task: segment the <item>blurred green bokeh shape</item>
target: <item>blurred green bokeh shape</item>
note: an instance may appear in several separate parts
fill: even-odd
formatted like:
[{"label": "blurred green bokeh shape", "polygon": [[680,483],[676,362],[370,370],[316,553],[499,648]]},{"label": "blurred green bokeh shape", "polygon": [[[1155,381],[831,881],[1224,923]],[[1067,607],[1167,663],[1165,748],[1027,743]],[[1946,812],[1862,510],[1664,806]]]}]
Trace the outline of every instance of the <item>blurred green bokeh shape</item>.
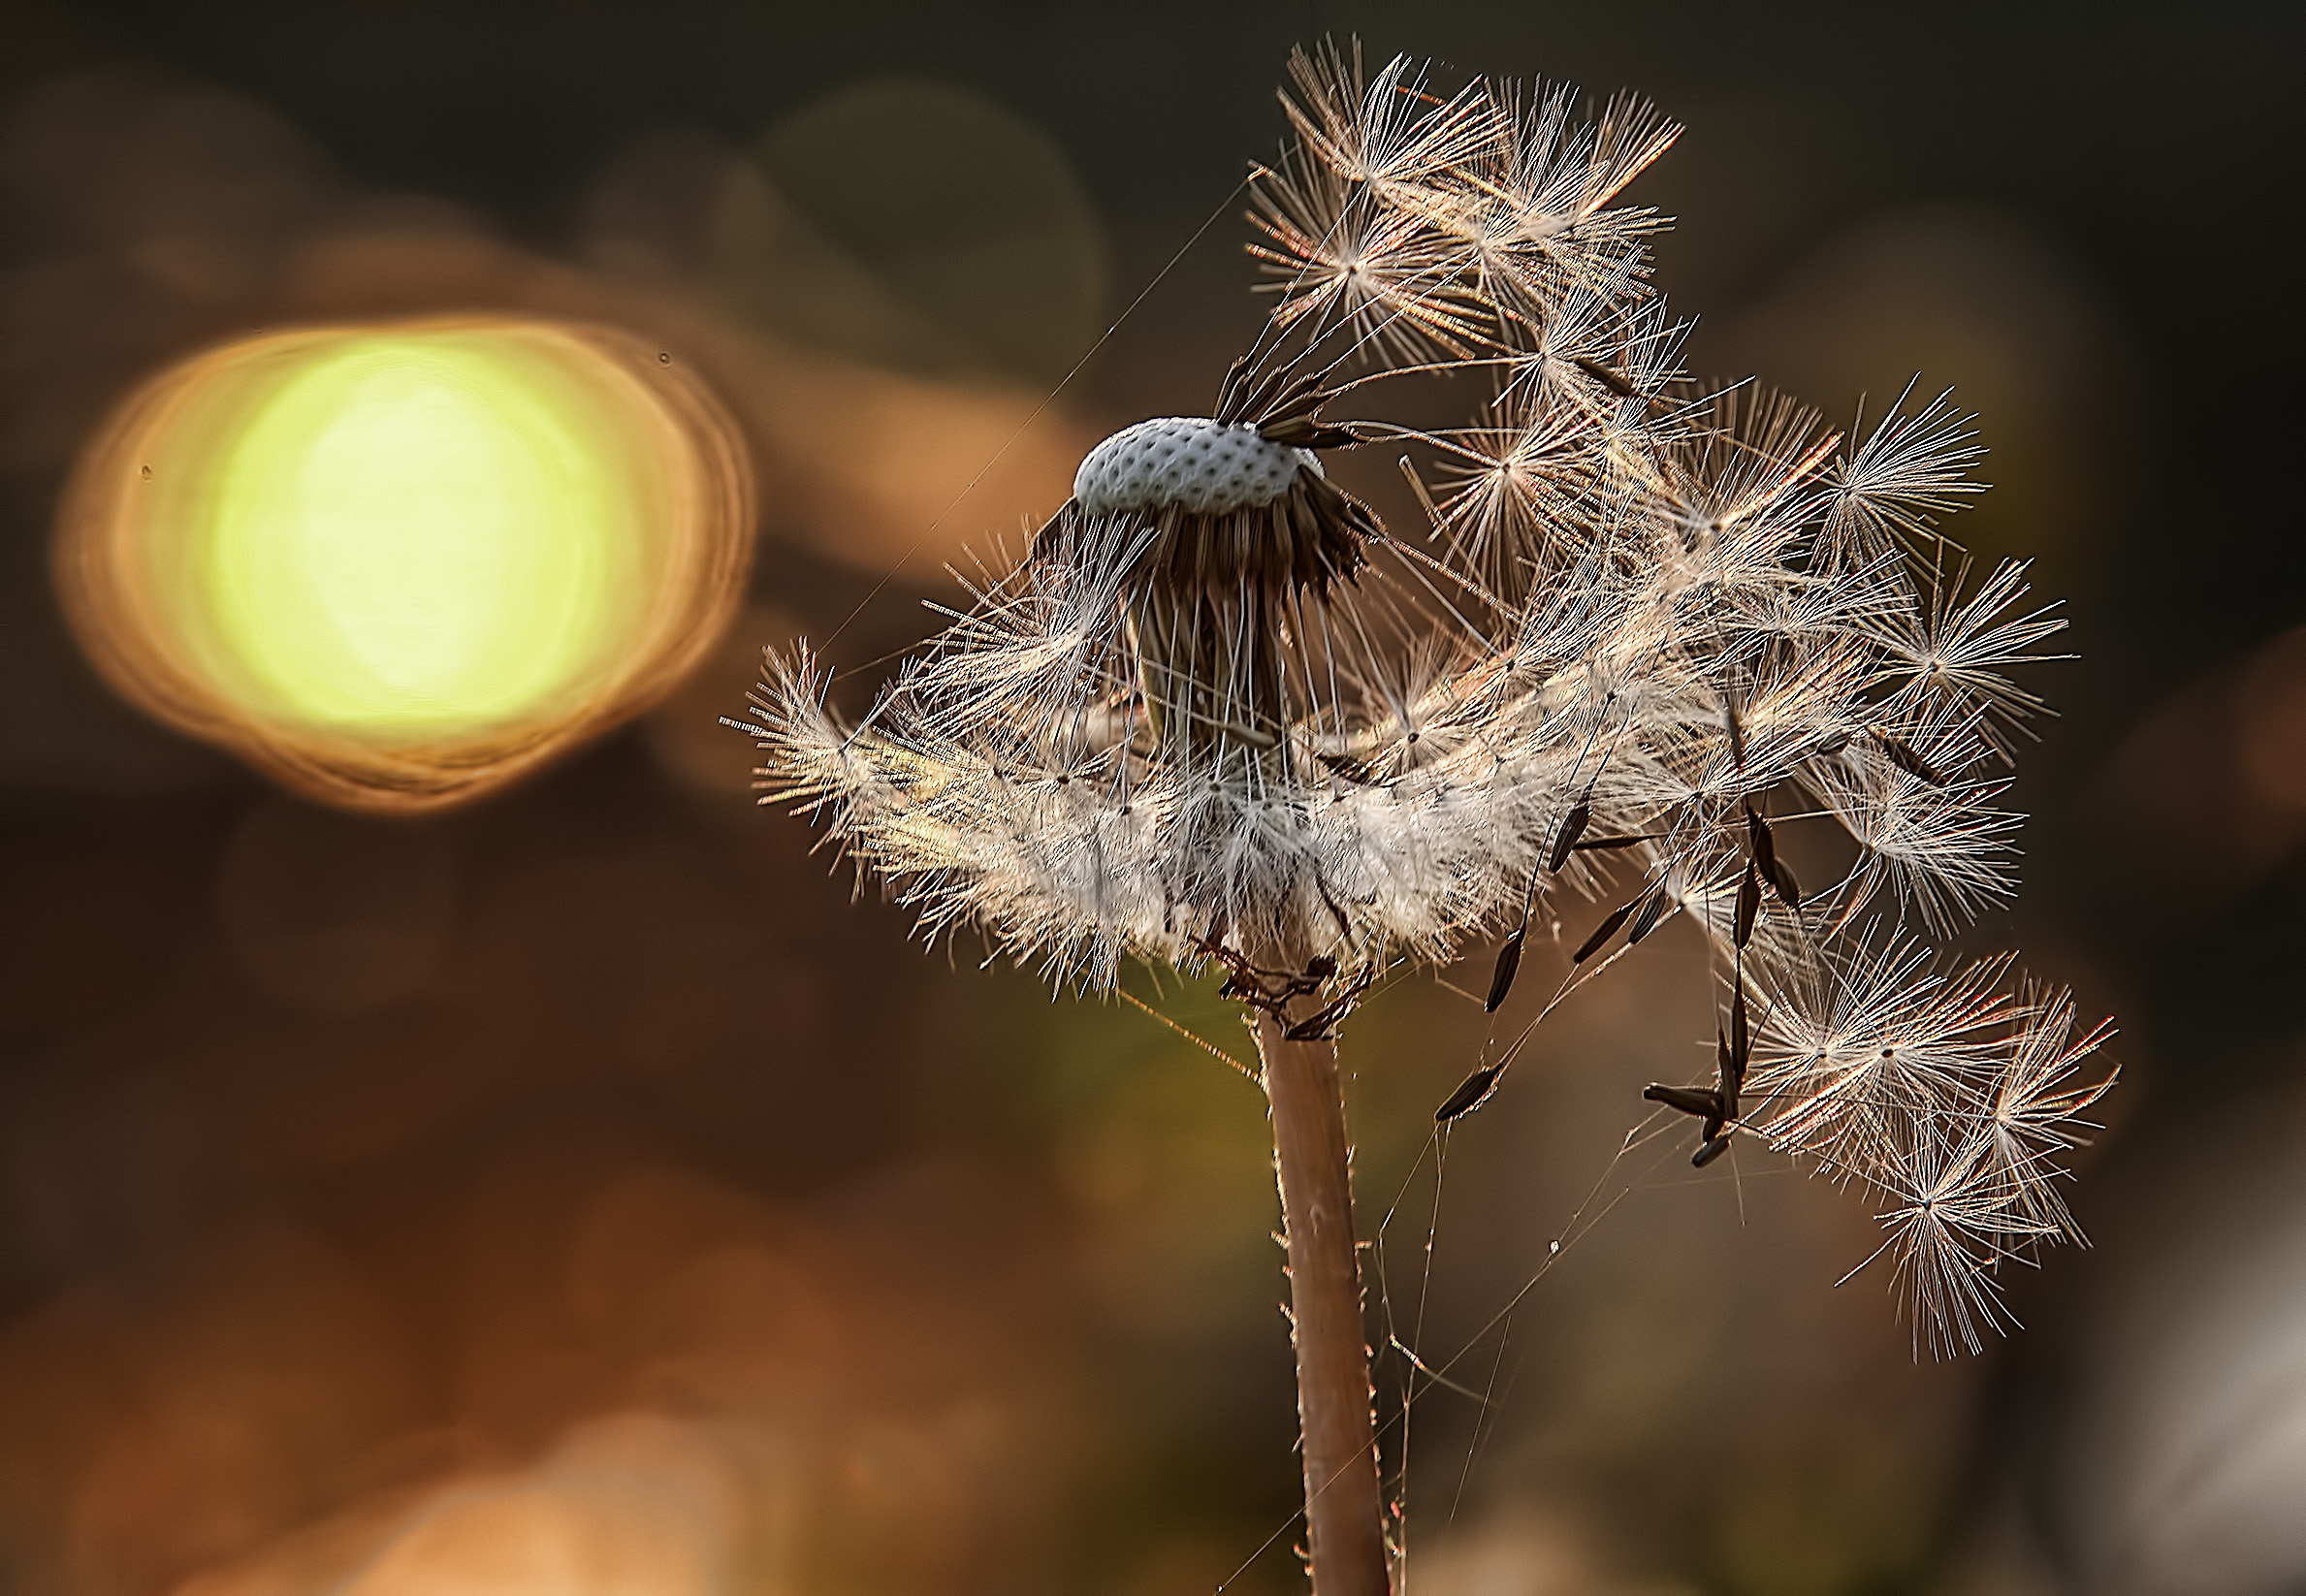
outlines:
[{"label": "blurred green bokeh shape", "polygon": [[714,271],[723,295],[745,313],[811,341],[881,363],[934,368],[987,367],[1041,381],[1064,375],[1102,332],[1110,263],[1105,234],[1082,183],[1052,141],[1024,118],[982,96],[922,79],[879,79],[837,89],[771,124],[725,184],[714,227]]}]

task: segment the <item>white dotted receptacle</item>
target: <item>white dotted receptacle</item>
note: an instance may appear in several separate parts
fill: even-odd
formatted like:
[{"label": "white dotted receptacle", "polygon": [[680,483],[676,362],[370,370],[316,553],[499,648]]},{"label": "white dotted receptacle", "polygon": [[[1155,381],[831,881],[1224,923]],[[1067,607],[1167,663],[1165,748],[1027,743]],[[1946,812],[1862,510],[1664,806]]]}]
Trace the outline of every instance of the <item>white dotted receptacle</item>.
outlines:
[{"label": "white dotted receptacle", "polygon": [[1193,417],[1164,417],[1140,422],[1112,434],[1090,451],[1076,473],[1073,495],[1083,511],[1091,515],[1178,507],[1204,515],[1267,504],[1284,495],[1301,469],[1322,470],[1311,451],[1274,443],[1263,437],[1253,426]]}]

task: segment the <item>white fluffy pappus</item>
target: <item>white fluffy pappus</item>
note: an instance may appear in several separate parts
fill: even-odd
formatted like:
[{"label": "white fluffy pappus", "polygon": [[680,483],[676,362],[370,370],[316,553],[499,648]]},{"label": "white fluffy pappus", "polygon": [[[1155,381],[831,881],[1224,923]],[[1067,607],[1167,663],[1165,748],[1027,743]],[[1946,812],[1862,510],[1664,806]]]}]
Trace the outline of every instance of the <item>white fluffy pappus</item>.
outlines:
[{"label": "white fluffy pappus", "polygon": [[[1746,1134],[1885,1195],[1890,1246],[1938,1344],[1968,1344],[2001,1314],[1995,1271],[2073,1229],[2055,1186],[2095,1089],[2070,1084],[2101,1031],[2066,1049],[2072,1005],[2062,994],[1997,995],[2004,962],[1945,975],[1900,916],[1942,937],[2013,891],[2015,815],[1997,808],[2016,728],[2040,703],[2008,678],[2063,622],[2021,610],[2024,567],[2004,564],[1971,589],[1939,526],[1973,484],[1973,431],[1943,397],[1895,413],[1852,446],[1799,403],[1743,384],[1709,390],[1685,378],[1646,251],[1662,219],[1617,197],[1678,130],[1632,100],[1580,125],[1566,91],[1478,83],[1443,96],[1402,60],[1372,77],[1331,52],[1292,61],[1291,144],[1258,182],[1255,253],[1277,294],[1271,317],[1204,417],[1159,417],[1116,431],[1083,460],[1072,498],[854,724],[825,708],[826,670],[806,650],[773,661],[753,709],[766,795],[806,807],[939,933],[972,925],[1064,975],[1110,983],[1123,957],[1368,972],[1398,956],[1446,960],[1472,938],[1521,925],[1553,895],[1630,894],[1605,933],[1681,913],[1715,946],[1725,1005],[1772,1013],[1744,1101],[1725,1062],[1707,1136]],[[1396,456],[1412,525],[1393,529],[1324,469],[1321,454],[1352,447]],[[1806,825],[1838,826],[1856,860],[1842,879],[1803,890],[1769,840]],[[1487,398],[1456,427],[1388,420],[1383,395],[1440,371]]]}]

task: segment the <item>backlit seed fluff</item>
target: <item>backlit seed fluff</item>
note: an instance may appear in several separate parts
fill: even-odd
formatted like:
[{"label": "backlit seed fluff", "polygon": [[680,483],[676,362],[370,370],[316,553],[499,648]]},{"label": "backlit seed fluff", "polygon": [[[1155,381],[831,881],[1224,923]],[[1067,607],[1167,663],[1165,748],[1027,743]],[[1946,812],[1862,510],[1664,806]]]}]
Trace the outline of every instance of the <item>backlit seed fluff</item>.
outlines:
[{"label": "backlit seed fluff", "polygon": [[[967,610],[852,722],[826,707],[826,672],[806,650],[774,660],[753,705],[766,796],[800,803],[940,933],[967,924],[1071,977],[1109,983],[1124,955],[1194,965],[1215,948],[1275,968],[1326,957],[1350,974],[1403,956],[1438,960],[1534,912],[1576,924],[1638,898],[1644,933],[1686,919],[1757,1023],[1752,1081],[1728,1128],[1871,1189],[1929,1335],[1959,1346],[1999,1318],[1998,1271],[2075,1230],[2056,1187],[2098,1091],[2076,1073],[2104,1032],[2074,1033],[2070,999],[2002,982],[2007,961],[1955,970],[1913,937],[1949,935],[2013,891],[2017,815],[2001,808],[2017,729],[2040,703],[2010,678],[2063,623],[2009,562],[1972,583],[1940,525],[1976,487],[1971,426],[1943,397],[1901,408],[1853,441],[1800,404],[1745,383],[1712,390],[1688,382],[1646,246],[1664,219],[1619,196],[1679,130],[1641,102],[1618,99],[1583,123],[1568,90],[1477,82],[1447,92],[1403,59],[1365,79],[1357,59],[1329,51],[1292,59],[1288,145],[1257,181],[1254,252],[1276,294],[1267,329],[1221,383],[1211,415],[1143,421],[1101,442],[1023,558],[989,572]],[[1845,876],[1792,890],[1788,867],[1743,938],[1736,907],[1756,836],[1837,829]],[[1570,813],[1609,850],[1551,855]],[[1353,448],[1369,463],[1347,490],[1321,457]],[[1458,405],[1451,426],[1391,420]]]}]

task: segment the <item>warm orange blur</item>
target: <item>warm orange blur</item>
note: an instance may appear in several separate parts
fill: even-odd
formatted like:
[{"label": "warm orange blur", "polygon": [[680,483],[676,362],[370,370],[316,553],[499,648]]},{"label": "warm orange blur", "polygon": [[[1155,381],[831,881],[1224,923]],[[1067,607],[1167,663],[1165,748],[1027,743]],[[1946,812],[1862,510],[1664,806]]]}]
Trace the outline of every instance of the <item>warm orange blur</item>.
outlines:
[{"label": "warm orange blur", "polygon": [[[960,595],[945,572],[1060,503],[1085,446],[1123,422],[1201,407],[1260,315],[1230,186],[1280,131],[1270,92],[1302,9],[1200,19],[1161,8],[600,6],[0,9],[0,1587],[58,1596],[1199,1596],[1299,1593],[1294,1413],[1267,1129],[1256,1088],[1146,1015],[913,940],[907,916],[831,871],[807,821],[755,811],[737,714],[765,646],[827,637],[849,704]],[[1658,264],[1701,373],[1760,371],[1837,418],[1878,414],[1912,372],[1980,409],[1993,489],[1963,521],[1981,554],[2039,552],[2039,591],[2070,596],[2079,657],[2033,681],[2063,714],[2021,757],[2025,895],[1986,938],[2122,1019],[2123,1088],[2072,1197],[2097,1242],[2013,1283],[2025,1332],[1975,1361],[1918,1364],[1879,1265],[1835,1285],[1879,1239],[1861,1202],[1742,1148],[1700,1174],[1662,1142],[1619,1154],[1648,1080],[1685,1078],[1713,1045],[1699,948],[1666,929],[1552,1018],[1493,1101],[1440,1141],[1431,1120],[1488,1034],[1464,968],[1396,980],[1354,1014],[1345,1039],[1390,1482],[1401,1483],[1413,1596],[2280,1594],[2301,1579],[2300,1193],[2306,674],[2285,472],[2296,319],[2248,271],[2280,262],[2294,116],[2249,81],[2298,52],[2180,17],[1858,12],[1798,29],[1717,6],[1338,13],[1370,50],[1651,92],[1691,128],[1640,195],[1679,217]],[[260,335],[445,317],[617,331],[644,382],[709,390],[759,488],[750,565],[660,659],[655,707],[458,808],[381,817],[267,755],[262,776],[154,720],[93,674],[55,603],[47,552],[74,462],[144,383]],[[1220,1050],[1245,1053],[1237,1008],[1135,971],[1131,989]],[[1450,1370],[1402,1425],[1393,1337]],[[1217,208],[1216,220],[1068,388],[1055,384]],[[1577,924],[1532,931],[1522,997],[1557,975]],[[1338,467],[1373,502],[1404,492],[1383,450]],[[98,629],[99,658],[157,644]]]},{"label": "warm orange blur", "polygon": [[752,549],[753,496],[749,459],[726,412],[687,371],[626,333],[496,318],[462,318],[267,333],[205,352],[139,388],[84,449],[60,515],[55,561],[64,607],[84,649],[117,690],[181,729],[222,744],[285,782],[327,802],[403,813],[467,800],[510,781],[660,697],[716,639],[741,594]]}]

